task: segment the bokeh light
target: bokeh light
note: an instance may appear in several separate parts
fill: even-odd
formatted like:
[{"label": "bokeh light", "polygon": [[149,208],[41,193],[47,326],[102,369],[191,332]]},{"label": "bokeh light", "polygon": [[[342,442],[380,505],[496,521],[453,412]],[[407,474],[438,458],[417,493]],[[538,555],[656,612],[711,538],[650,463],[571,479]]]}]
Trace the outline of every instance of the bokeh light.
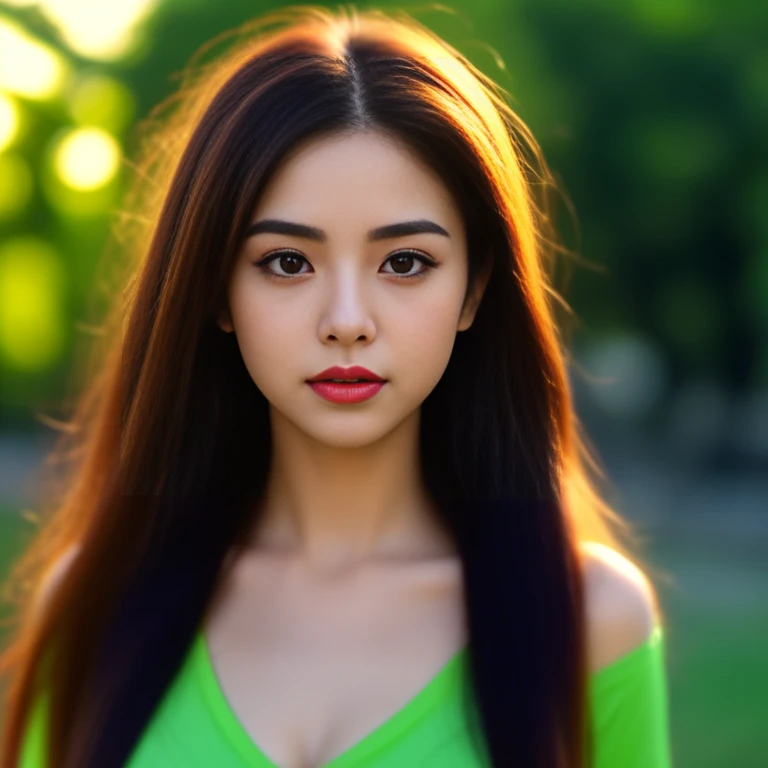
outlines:
[{"label": "bokeh light", "polygon": [[114,178],[119,168],[121,156],[120,146],[113,136],[102,129],[95,127],[84,127],[73,130],[63,138],[54,153],[54,167],[61,180],[70,188],[80,191],[89,191],[104,186]]},{"label": "bokeh light", "polygon": [[29,236],[6,241],[0,248],[0,356],[9,368],[29,372],[43,370],[48,367],[61,355],[64,345],[64,297],[65,275],[60,256],[51,244],[42,239]]},{"label": "bokeh light", "polygon": [[667,372],[664,360],[651,340],[636,333],[622,332],[611,334],[602,339],[585,345],[579,355],[586,368],[595,379],[589,383],[589,394],[592,401],[612,417],[635,420],[648,416],[663,395],[667,385]]},{"label": "bokeh light", "polygon": [[59,93],[67,74],[67,67],[62,57],[51,48],[30,36],[22,28],[0,17],[0,88],[31,99],[48,99]]},{"label": "bokeh light", "polygon": [[73,87],[68,97],[70,113],[74,121],[82,125],[97,126],[113,134],[119,134],[127,128],[134,116],[135,108],[135,100],[130,90],[118,80],[110,76],[92,74],[81,77]]},{"label": "bokeh light", "polygon": [[102,0],[40,0],[39,7],[43,14],[56,25],[63,40],[70,48],[81,56],[101,60],[112,60],[122,58],[131,52],[138,40],[137,28],[154,10],[158,0],[121,0],[117,2],[106,2]]}]

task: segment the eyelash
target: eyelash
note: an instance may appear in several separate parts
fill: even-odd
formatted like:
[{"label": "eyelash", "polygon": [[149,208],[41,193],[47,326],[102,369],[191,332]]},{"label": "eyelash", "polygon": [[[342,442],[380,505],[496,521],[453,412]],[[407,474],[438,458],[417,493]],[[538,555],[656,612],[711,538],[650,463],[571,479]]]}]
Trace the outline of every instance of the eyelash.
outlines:
[{"label": "eyelash", "polygon": [[[410,280],[425,276],[430,270],[438,266],[439,263],[415,250],[406,249],[395,252],[388,257],[387,261],[396,257],[405,255],[410,256],[424,264],[425,268],[419,272],[408,275],[400,275],[396,273],[387,273],[394,275],[400,279]],[[272,271],[267,268],[268,264],[284,255],[290,255],[308,262],[304,256],[295,251],[288,249],[280,249],[269,254],[254,265],[264,271],[268,276],[280,279],[291,279],[302,276],[301,274],[291,275],[281,275]]]}]

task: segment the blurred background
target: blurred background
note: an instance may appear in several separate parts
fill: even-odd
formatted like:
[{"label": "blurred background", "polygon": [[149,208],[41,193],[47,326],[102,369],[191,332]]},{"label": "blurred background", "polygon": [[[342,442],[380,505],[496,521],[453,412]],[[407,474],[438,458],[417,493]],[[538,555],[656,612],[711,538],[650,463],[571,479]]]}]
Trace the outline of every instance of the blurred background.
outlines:
[{"label": "blurred background", "polygon": [[[468,0],[447,4],[454,13],[384,1],[375,7],[407,10],[451,43],[513,95],[512,106],[534,132],[565,196],[557,216],[562,242],[587,260],[559,287],[579,318],[571,339],[573,388],[578,411],[608,476],[607,498],[646,537],[648,558],[672,577],[656,584],[667,619],[667,658],[673,755],[676,766],[755,768],[768,765],[768,368],[768,23],[768,5],[747,0],[625,0]],[[63,416],[81,375],[75,355],[100,315],[100,274],[136,147],[135,127],[178,85],[178,75],[200,44],[281,3],[192,0],[0,0],[0,578],[34,531],[36,475],[55,433],[44,418]]]}]

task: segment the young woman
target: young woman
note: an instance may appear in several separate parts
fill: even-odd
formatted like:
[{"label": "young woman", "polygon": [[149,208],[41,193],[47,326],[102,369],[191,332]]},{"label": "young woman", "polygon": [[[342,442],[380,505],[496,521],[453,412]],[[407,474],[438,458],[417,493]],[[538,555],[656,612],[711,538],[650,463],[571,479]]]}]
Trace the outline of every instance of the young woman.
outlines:
[{"label": "young woman", "polygon": [[147,146],[143,178],[153,181],[148,233],[106,337],[103,366],[75,417],[76,462],[52,518],[16,570],[36,587],[2,660],[9,682],[3,725],[2,767],[45,768],[396,768],[664,768],[669,765],[662,621],[650,580],[617,539],[623,520],[601,501],[587,475],[546,268],[553,247],[545,198],[535,194],[552,182],[536,143],[493,84],[456,51],[407,16],[301,7],[264,17],[246,31],[246,42],[217,57],[186,84],[159,140]]}]

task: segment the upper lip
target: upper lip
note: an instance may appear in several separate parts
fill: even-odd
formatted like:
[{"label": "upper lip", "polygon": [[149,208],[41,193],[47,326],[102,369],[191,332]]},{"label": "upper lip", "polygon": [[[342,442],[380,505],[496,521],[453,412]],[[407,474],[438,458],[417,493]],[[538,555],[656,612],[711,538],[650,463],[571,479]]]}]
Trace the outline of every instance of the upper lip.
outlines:
[{"label": "upper lip", "polygon": [[310,378],[308,381],[317,381],[327,379],[364,379],[374,381],[386,381],[376,374],[361,366],[353,366],[349,368],[343,368],[339,366],[333,366]]}]

